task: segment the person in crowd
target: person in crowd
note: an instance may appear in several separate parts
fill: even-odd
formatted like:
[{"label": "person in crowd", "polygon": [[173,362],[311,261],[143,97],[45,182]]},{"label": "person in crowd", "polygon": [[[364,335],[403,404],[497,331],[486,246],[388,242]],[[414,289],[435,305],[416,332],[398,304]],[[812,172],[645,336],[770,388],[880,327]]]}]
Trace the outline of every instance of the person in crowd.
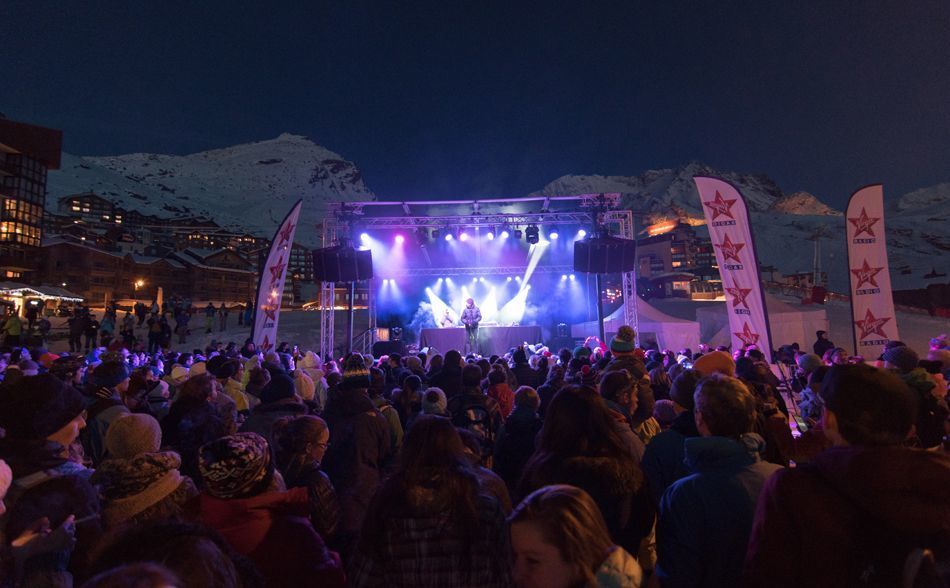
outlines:
[{"label": "person in crowd", "polygon": [[217,309],[216,309],[210,300],[204,310],[205,318],[205,334],[211,334],[213,329],[214,319],[217,313]]},{"label": "person in crowd", "polygon": [[766,479],[782,467],[762,461],[758,455],[763,440],[752,432],[756,409],[754,397],[740,380],[716,373],[700,381],[694,394],[694,417],[700,436],[684,440],[685,462],[691,474],[671,484],[662,496],[657,527],[657,576],[663,586],[736,586],[740,584],[742,565],[750,533],[758,495]]},{"label": "person in crowd", "polygon": [[538,371],[530,366],[524,347],[518,347],[512,356],[513,366],[511,371],[513,372],[517,386],[526,385],[536,389],[541,383]]},{"label": "person in crowd", "polygon": [[451,350],[445,353],[443,366],[437,373],[430,373],[429,381],[431,385],[440,388],[445,394],[448,400],[462,393],[462,370],[463,362],[461,353],[455,350]]},{"label": "person in crowd", "polygon": [[104,445],[105,437],[112,422],[130,412],[123,402],[122,396],[128,389],[130,381],[129,370],[124,362],[113,360],[102,363],[94,368],[88,379],[88,385],[85,390],[87,415],[85,428],[80,435],[86,457],[90,458],[94,465],[98,465],[104,457],[105,449]]},{"label": "person in crowd", "polygon": [[745,586],[913,586],[914,577],[902,578],[907,563],[923,562],[920,550],[927,549],[937,553],[947,553],[950,515],[950,456],[944,453],[902,447],[910,434],[917,416],[916,396],[896,373],[861,364],[831,367],[822,384],[820,394],[824,402],[822,421],[825,433],[834,445],[806,466],[780,471],[767,481],[760,497],[745,560],[743,579]]},{"label": "person in crowd", "polygon": [[447,406],[447,400],[444,392],[439,388],[430,385],[423,396],[420,406],[421,410],[421,414],[427,414],[445,417],[449,417]]},{"label": "person in crowd", "polygon": [[895,345],[886,349],[882,356],[885,368],[894,370],[916,395],[918,413],[915,423],[916,438],[920,447],[927,449],[939,447],[949,432],[946,425],[948,416],[950,416],[946,399],[947,393],[946,386],[938,386],[936,381],[924,368],[920,367],[918,354],[905,345]]},{"label": "person in crowd", "polygon": [[631,419],[638,406],[638,398],[636,390],[636,383],[630,373],[626,370],[613,370],[605,373],[601,379],[598,386],[601,395],[610,413],[617,433],[621,436],[637,463],[641,461],[645,448],[644,443],[632,428]]},{"label": "person in crowd", "polygon": [[564,380],[565,366],[559,364],[550,368],[546,380],[537,390],[540,400],[539,415],[543,417],[552,399],[559,390],[566,385]]},{"label": "person in crowd", "polygon": [[100,323],[96,318],[95,314],[90,313],[85,316],[83,327],[84,341],[84,348],[86,352],[97,347],[98,339],[98,334],[100,327]]},{"label": "person in crowd", "polygon": [[[488,384],[487,395],[498,403],[500,413],[504,417],[510,415],[514,407],[514,393],[508,385],[504,371],[500,370],[491,370],[488,374]],[[527,384],[522,385],[534,389],[533,385]]]},{"label": "person in crowd", "polygon": [[216,378],[224,395],[234,401],[236,411],[242,415],[248,415],[250,408],[250,404],[241,384],[243,373],[243,365],[237,358],[229,358],[222,355],[217,355],[206,362],[207,371]]},{"label": "person in crowd", "polygon": [[285,373],[281,372],[274,375],[266,386],[261,390],[260,397],[261,403],[255,407],[248,417],[239,427],[239,432],[253,432],[259,434],[267,440],[270,446],[275,447],[272,430],[275,422],[285,417],[294,417],[308,413],[307,408],[296,395],[293,379]]},{"label": "person in crowd", "polygon": [[200,495],[198,521],[219,532],[235,551],[250,558],[263,576],[267,586],[299,586],[302,580],[321,586],[346,586],[345,577],[338,557],[331,553],[308,519],[310,504],[307,488],[301,487],[281,492],[280,477],[276,475],[271,451],[265,438],[255,433],[236,433],[212,441],[200,447],[198,464],[204,487]]},{"label": "person in crowd", "polygon": [[480,438],[473,432],[465,429],[455,428],[462,442],[465,453],[479,479],[483,492],[496,499],[501,507],[503,513],[506,517],[512,510],[512,503],[509,491],[506,485],[499,475],[484,465],[487,461],[482,455],[482,447]]},{"label": "person in crowd", "polygon": [[645,443],[659,431],[659,426],[652,419],[655,401],[644,364],[635,346],[635,331],[626,324],[619,328],[617,333],[610,343],[610,350],[612,358],[604,369],[604,373],[620,370],[627,370],[636,382],[638,402],[636,411],[631,415],[631,425]]},{"label": "person in crowd", "polygon": [[323,370],[322,360],[312,351],[307,351],[297,364],[298,370],[309,377],[313,383],[314,388],[313,403],[312,411],[318,414],[322,414],[325,409],[327,400],[327,384]]},{"label": "person in crowd", "polygon": [[429,415],[419,417],[406,436],[404,447],[393,473],[379,488],[367,513],[358,545],[349,568],[351,585],[357,588],[367,586],[509,586],[511,582],[504,514],[497,500],[483,493],[478,477],[465,453],[459,434],[447,419]]},{"label": "person in crowd", "polygon": [[514,578],[518,585],[525,588],[568,588],[580,586],[603,586],[634,588],[641,586],[643,573],[636,559],[612,540],[603,517],[595,501],[582,489],[568,485],[550,485],[537,490],[526,497],[508,518],[514,566]]},{"label": "person in crowd", "polygon": [[436,353],[429,359],[428,368],[426,374],[426,381],[430,383],[432,382],[432,377],[441,371],[444,366],[444,359],[443,355]]},{"label": "person in crowd", "polygon": [[383,370],[374,367],[369,368],[371,383],[368,392],[370,400],[387,421],[392,443],[390,452],[394,455],[398,453],[403,441],[404,432],[400,416],[398,410],[394,407],[393,403],[385,398],[383,394],[386,386],[385,376]]},{"label": "person in crowd", "polygon": [[181,458],[175,452],[160,452],[162,434],[158,421],[148,414],[130,414],[117,419],[109,428],[105,440],[106,456],[90,480],[100,488],[102,499],[102,522],[108,529],[124,524],[137,525],[149,520],[166,519],[180,516],[187,501],[196,496],[198,492],[192,480],[180,474]]},{"label": "person in crowd", "polygon": [[813,351],[815,355],[823,358],[826,352],[835,348],[836,346],[829,339],[826,331],[820,330],[816,332],[816,340],[813,346]]},{"label": "person in crowd", "polygon": [[69,449],[77,440],[86,423],[85,400],[78,390],[52,375],[25,376],[13,383],[4,383],[0,388],[0,427],[5,433],[0,439],[0,456],[12,470],[14,481],[44,471],[49,475],[66,475],[73,474],[88,478],[93,473],[80,462],[71,458]]},{"label": "person in crowd", "polygon": [[162,422],[163,444],[175,451],[181,456],[181,473],[188,476],[195,482],[200,485],[198,469],[198,449],[203,445],[215,439],[234,433],[236,429],[235,422],[222,416],[212,403],[215,395],[219,394],[217,381],[208,373],[192,376],[181,386],[177,397],[171,406],[169,413]]},{"label": "person in crowd", "polygon": [[325,541],[332,545],[334,541],[340,518],[339,502],[334,488],[328,476],[319,468],[329,446],[330,432],[324,420],[311,414],[292,417],[284,417],[276,421],[273,427],[274,447],[276,458],[276,467],[283,477],[287,488],[307,487],[310,504],[310,519],[315,529]]},{"label": "person in crowd", "polygon": [[845,365],[849,363],[847,350],[839,347],[833,347],[835,348],[828,349],[822,357],[824,364],[828,366],[835,365]]},{"label": "person in crowd", "polygon": [[338,395],[330,398],[324,418],[330,429],[330,446],[325,459],[324,468],[336,488],[340,503],[341,516],[338,534],[338,544],[344,557],[349,554],[359,533],[369,503],[382,478],[382,470],[391,454],[391,438],[386,419],[379,412],[369,398],[370,376],[360,355],[354,353],[346,360]]},{"label": "person in crowd", "polygon": [[503,416],[500,411],[497,401],[483,393],[480,385],[481,379],[481,370],[476,364],[466,364],[462,371],[462,389],[461,394],[449,398],[447,408],[454,425],[473,432],[479,437],[482,445],[481,457],[489,458],[493,452],[495,440],[503,422]]},{"label": "person in crowd", "polygon": [[506,420],[498,435],[494,450],[493,469],[503,479],[511,494],[515,493],[522,471],[535,450],[535,440],[542,427],[542,422],[538,414],[540,399],[538,393],[530,387],[523,386],[515,393],[514,408]]},{"label": "person in crowd", "polygon": [[617,432],[608,408],[594,389],[577,386],[567,386],[558,392],[550,406],[537,441],[537,449],[527,464],[518,487],[517,496],[524,497],[540,487],[551,484],[571,484],[584,489],[594,498],[605,518],[613,540],[632,553],[638,551],[640,540],[649,534],[653,517],[643,476],[629,447]]},{"label": "person in crowd", "polygon": [[403,431],[406,431],[422,410],[422,396],[423,384],[422,380],[418,375],[412,374],[404,379],[401,387],[394,390],[392,394],[392,403],[398,414]]}]

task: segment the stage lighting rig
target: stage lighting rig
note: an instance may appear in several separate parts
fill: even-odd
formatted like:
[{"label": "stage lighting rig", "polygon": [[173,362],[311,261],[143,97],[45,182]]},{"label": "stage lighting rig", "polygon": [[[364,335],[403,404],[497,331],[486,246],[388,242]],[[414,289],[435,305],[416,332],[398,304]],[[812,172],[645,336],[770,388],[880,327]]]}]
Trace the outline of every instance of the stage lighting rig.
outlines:
[{"label": "stage lighting rig", "polygon": [[516,229],[515,231],[514,229],[513,235],[516,240],[520,240],[522,237],[522,232],[520,229]]},{"label": "stage lighting rig", "polygon": [[416,231],[416,236],[418,244],[423,246],[427,244],[429,235],[427,228],[418,228]]},{"label": "stage lighting rig", "polygon": [[529,225],[525,230],[525,236],[527,243],[534,245],[538,243],[540,239],[539,236],[539,228],[535,225]]}]

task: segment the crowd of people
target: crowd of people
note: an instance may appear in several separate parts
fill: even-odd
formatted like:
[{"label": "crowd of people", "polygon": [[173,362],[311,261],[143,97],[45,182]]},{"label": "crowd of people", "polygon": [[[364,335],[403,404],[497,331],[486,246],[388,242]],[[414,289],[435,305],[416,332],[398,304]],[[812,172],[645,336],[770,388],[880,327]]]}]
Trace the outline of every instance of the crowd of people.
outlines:
[{"label": "crowd of people", "polygon": [[[521,346],[502,356],[465,356],[457,350],[379,357],[354,353],[328,360],[288,344],[262,352],[251,341],[184,351],[94,341],[63,354],[14,345],[0,358],[0,586],[177,587],[337,586],[558,587],[717,586],[940,586],[950,557],[950,466],[947,394],[950,354],[946,337],[935,337],[925,360],[901,342],[890,342],[876,362],[825,351],[824,357],[789,347],[789,373],[773,372],[761,349],[642,350],[626,325],[608,343],[593,340],[572,350]],[[212,306],[206,313],[208,329],[228,319]]]}]

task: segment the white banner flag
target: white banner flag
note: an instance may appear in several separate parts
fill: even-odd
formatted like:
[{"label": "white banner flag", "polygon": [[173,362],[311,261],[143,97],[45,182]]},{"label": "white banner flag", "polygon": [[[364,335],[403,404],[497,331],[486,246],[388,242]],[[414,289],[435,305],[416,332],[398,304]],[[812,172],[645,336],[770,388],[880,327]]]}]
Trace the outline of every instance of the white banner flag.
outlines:
[{"label": "white banner flag", "polygon": [[883,187],[878,184],[859,189],[850,198],[846,214],[846,228],[851,294],[852,317],[854,332],[855,353],[869,360],[877,359],[887,341],[899,338],[892,293],[887,254],[884,220]]},{"label": "white banner flag", "polygon": [[693,177],[699,193],[722,280],[723,289],[727,299],[727,309],[733,350],[754,345],[772,361],[772,348],[766,306],[759,278],[758,263],[753,240],[746,203],[738,190],[726,181],[710,177]]},{"label": "white banner flag", "polygon": [[266,262],[260,269],[260,275],[256,301],[256,310],[252,339],[256,347],[266,353],[276,346],[279,314],[287,271],[295,232],[302,204],[302,199],[294,205],[274,235]]}]

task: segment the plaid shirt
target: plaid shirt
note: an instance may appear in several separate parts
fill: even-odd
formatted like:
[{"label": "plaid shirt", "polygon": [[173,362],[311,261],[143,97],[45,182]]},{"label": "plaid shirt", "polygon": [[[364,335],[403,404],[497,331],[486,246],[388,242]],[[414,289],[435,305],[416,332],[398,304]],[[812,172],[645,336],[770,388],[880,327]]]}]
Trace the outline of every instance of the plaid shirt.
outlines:
[{"label": "plaid shirt", "polygon": [[453,524],[447,512],[416,518],[390,518],[387,523],[384,552],[374,554],[364,553],[358,549],[353,554],[348,576],[351,587],[385,586],[394,588],[427,586],[450,588],[476,587],[487,588],[513,586],[508,550],[509,540],[503,512],[496,499],[483,495],[478,498],[478,513],[483,529],[476,543],[467,548],[453,529]]}]

